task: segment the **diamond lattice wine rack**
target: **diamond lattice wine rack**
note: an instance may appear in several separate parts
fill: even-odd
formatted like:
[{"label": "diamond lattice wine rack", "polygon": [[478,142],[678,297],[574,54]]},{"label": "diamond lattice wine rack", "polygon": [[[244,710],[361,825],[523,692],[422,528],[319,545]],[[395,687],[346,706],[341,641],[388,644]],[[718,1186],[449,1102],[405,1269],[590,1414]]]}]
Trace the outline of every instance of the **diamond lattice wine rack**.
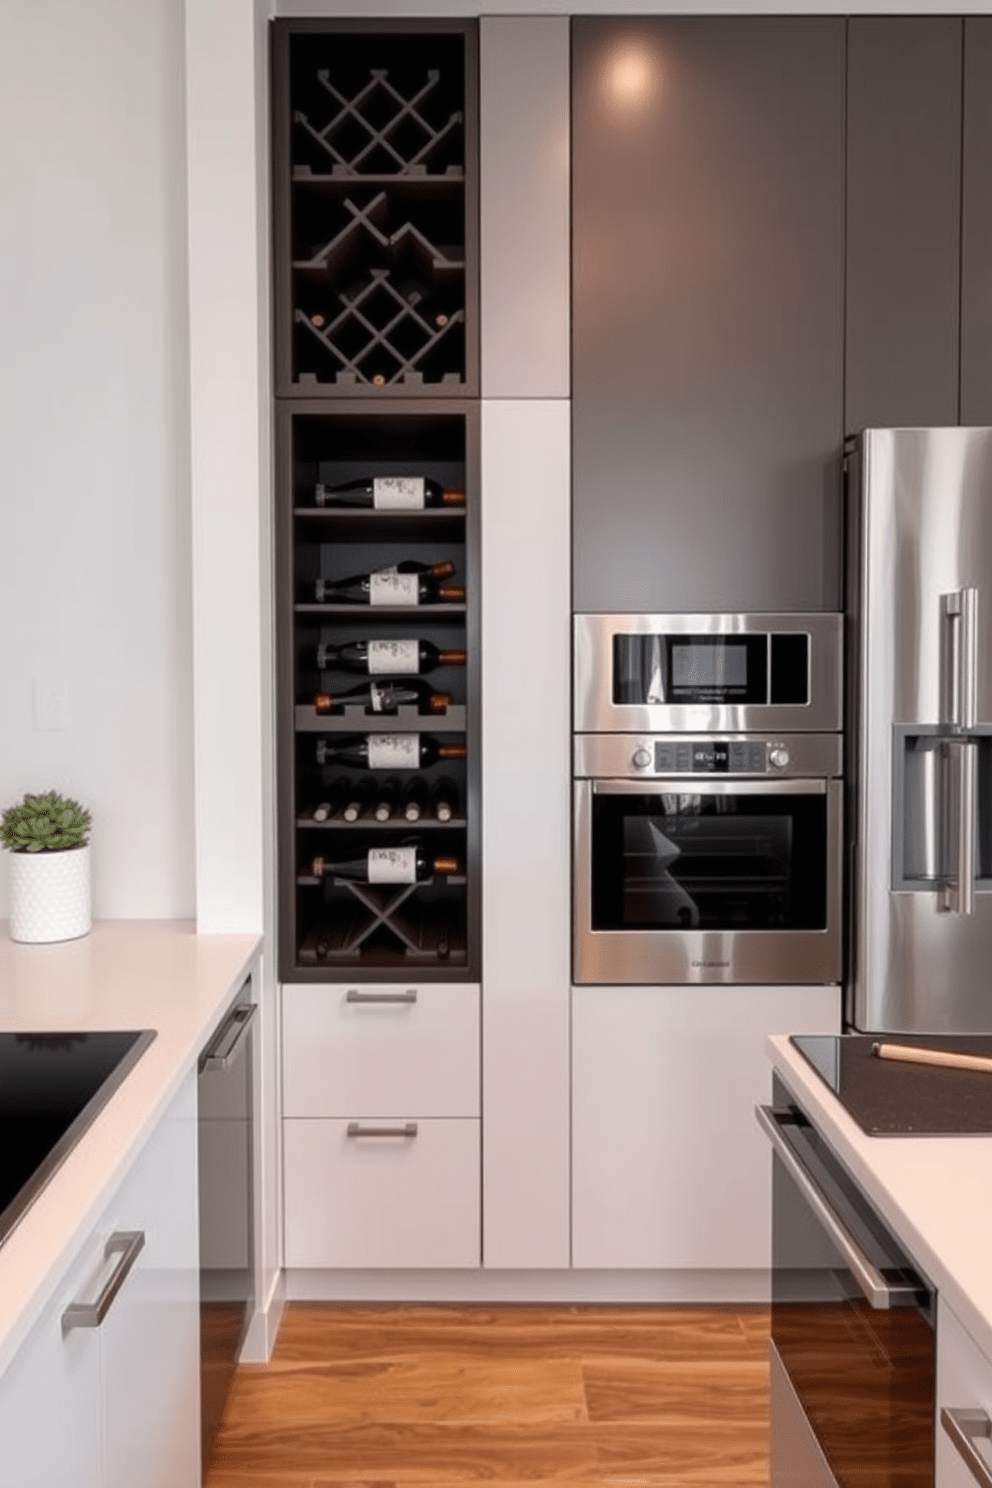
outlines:
[{"label": "diamond lattice wine rack", "polygon": [[276,360],[278,392],[355,396],[472,396],[477,392],[476,75],[473,23],[381,22],[278,23],[275,29],[274,110],[276,205]]}]

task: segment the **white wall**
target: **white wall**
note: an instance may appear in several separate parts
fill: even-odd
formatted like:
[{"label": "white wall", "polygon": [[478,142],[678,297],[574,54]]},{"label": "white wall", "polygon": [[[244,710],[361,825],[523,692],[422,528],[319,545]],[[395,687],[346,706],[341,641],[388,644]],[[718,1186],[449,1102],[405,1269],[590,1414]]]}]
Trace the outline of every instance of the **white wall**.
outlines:
[{"label": "white wall", "polygon": [[[94,910],[100,916],[186,916],[194,910],[189,471],[182,0],[2,0],[0,21],[0,807],[26,791],[56,787],[78,795],[93,810]],[[65,684],[69,714],[67,728],[39,732],[34,723],[34,679],[40,675]],[[0,917],[6,912],[6,875],[0,873]]]}]

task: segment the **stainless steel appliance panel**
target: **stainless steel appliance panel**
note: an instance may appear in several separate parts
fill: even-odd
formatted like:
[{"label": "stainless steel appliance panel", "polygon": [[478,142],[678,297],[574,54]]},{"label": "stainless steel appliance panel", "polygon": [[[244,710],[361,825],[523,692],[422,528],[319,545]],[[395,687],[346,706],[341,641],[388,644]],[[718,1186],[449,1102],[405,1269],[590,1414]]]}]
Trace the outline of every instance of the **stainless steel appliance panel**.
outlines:
[{"label": "stainless steel appliance panel", "polygon": [[[576,732],[697,732],[829,732],[842,727],[842,616],[835,614],[678,614],[581,614],[574,616],[574,725]],[[741,643],[766,637],[769,655],[767,669],[772,677],[772,645],[775,638],[808,636],[808,700],[800,703],[770,701],[714,702],[663,701],[641,704],[615,701],[614,655],[617,637],[730,638]]]},{"label": "stainless steel appliance panel", "polygon": [[[679,745],[688,751],[705,740],[705,735],[647,734],[579,734],[574,737],[574,774],[577,779],[649,779],[656,775],[687,775],[694,779],[700,778],[691,761],[684,773],[680,768]],[[839,734],[785,734],[764,738],[741,734],[726,734],[719,737],[728,744],[740,744],[747,752],[747,763],[756,766],[752,771],[734,770],[735,778],[743,775],[759,779],[832,778],[842,774],[842,740]],[[656,768],[659,746],[669,748],[666,758],[673,761],[660,770]]]},{"label": "stainless steel appliance panel", "polygon": [[987,977],[992,949],[992,738],[992,548],[992,428],[867,430],[860,437],[853,467],[856,500],[850,605],[857,681],[852,915],[854,938],[848,1017],[859,1029],[913,1032],[992,1032],[992,1000]]},{"label": "stainless steel appliance panel", "polygon": [[[839,981],[842,973],[841,884],[842,784],[836,779],[675,778],[578,780],[575,785],[574,976],[576,983],[606,984],[669,983],[828,983]],[[640,857],[650,857],[650,872],[641,876]],[[641,844],[637,832],[650,834],[651,841]]]}]

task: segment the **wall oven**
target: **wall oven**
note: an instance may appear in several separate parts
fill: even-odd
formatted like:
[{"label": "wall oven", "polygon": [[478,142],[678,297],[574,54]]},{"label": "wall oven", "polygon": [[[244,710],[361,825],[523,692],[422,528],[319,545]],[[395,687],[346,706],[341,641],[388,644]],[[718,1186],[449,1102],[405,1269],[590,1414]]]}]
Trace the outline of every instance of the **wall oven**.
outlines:
[{"label": "wall oven", "polygon": [[576,983],[829,983],[842,975],[842,744],[840,732],[840,616],[576,616],[576,730],[574,740],[574,976]]},{"label": "wall oven", "polygon": [[852,1488],[868,1483],[897,1483],[904,1488],[934,1488],[936,1362],[936,1292],[914,1266],[858,1186],[776,1077],[773,1083],[773,1107],[758,1107],[758,1119],[773,1144],[773,1256],[770,1364],[770,1485],[776,1488]]}]

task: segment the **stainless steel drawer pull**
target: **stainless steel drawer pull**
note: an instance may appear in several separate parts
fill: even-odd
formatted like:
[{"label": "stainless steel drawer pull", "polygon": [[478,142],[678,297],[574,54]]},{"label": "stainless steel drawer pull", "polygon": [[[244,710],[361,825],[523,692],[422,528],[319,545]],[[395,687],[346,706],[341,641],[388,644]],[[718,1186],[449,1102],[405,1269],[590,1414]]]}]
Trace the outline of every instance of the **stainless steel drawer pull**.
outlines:
[{"label": "stainless steel drawer pull", "polygon": [[940,1413],[941,1425],[977,1483],[983,1488],[992,1488],[992,1467],[980,1454],[976,1446],[978,1440],[992,1438],[992,1422],[984,1410],[942,1407]]},{"label": "stainless steel drawer pull", "polygon": [[754,1109],[757,1119],[798,1190],[843,1259],[866,1299],[874,1309],[882,1310],[899,1306],[915,1306],[919,1296],[919,1287],[905,1284],[890,1284],[882,1273],[866,1255],[829,1204],[782,1134],[779,1118],[772,1108],[759,1105]]},{"label": "stainless steel drawer pull", "polygon": [[229,1069],[237,1055],[252,1020],[257,1010],[257,1004],[238,1004],[231,1012],[219,1031],[214,1043],[203,1055],[199,1064],[200,1071],[224,1071]]},{"label": "stainless steel drawer pull", "polygon": [[395,993],[389,992],[366,993],[356,989],[349,989],[346,994],[346,1002],[353,1004],[383,1004],[387,1003],[402,1004],[414,1004],[417,1000],[417,991],[413,989]]},{"label": "stainless steel drawer pull", "polygon": [[416,1138],[418,1131],[418,1124],[414,1122],[408,1122],[402,1125],[390,1126],[364,1126],[358,1122],[349,1122],[347,1129],[348,1138],[382,1137]]},{"label": "stainless steel drawer pull", "polygon": [[135,1231],[131,1232],[114,1232],[106,1242],[104,1256],[108,1258],[115,1254],[119,1255],[119,1259],[95,1301],[88,1303],[74,1302],[68,1305],[62,1315],[62,1331],[64,1335],[75,1328],[95,1328],[100,1326],[145,1244],[144,1232]]}]

